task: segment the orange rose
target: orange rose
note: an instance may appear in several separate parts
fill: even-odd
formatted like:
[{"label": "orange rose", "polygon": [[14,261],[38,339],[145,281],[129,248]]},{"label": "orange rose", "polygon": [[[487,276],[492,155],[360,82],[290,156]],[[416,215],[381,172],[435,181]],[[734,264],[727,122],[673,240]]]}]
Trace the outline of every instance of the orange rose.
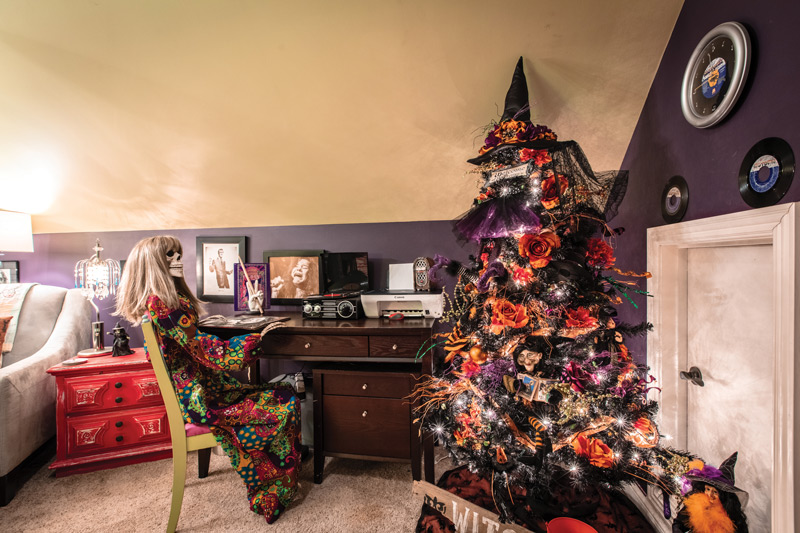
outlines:
[{"label": "orange rose", "polygon": [[551,255],[554,249],[560,247],[560,237],[550,230],[543,230],[538,234],[527,234],[522,236],[518,245],[520,255],[529,259],[532,268],[541,268],[548,265],[552,258]]},{"label": "orange rose", "polygon": [[603,468],[610,468],[614,462],[613,452],[605,443],[598,439],[578,435],[571,444],[576,454],[580,456],[588,458],[591,465]]},{"label": "orange rose", "polygon": [[512,278],[516,283],[524,285],[528,283],[532,280],[533,276],[533,271],[529,268],[522,268],[515,265],[512,270]]},{"label": "orange rose", "polygon": [[552,158],[547,150],[538,150],[525,148],[520,151],[520,161],[524,162],[531,160],[531,158],[536,166],[542,166],[552,161]]},{"label": "orange rose", "polygon": [[587,260],[587,264],[592,267],[607,268],[611,266],[616,262],[613,253],[613,248],[603,240],[598,238],[592,238],[588,240],[588,249],[586,253]]},{"label": "orange rose", "polygon": [[521,304],[516,305],[506,299],[496,300],[493,306],[490,330],[493,334],[497,335],[501,334],[506,327],[519,328],[528,324],[529,318],[525,307]]},{"label": "orange rose", "polygon": [[579,307],[576,309],[566,309],[567,318],[565,324],[567,328],[575,328],[584,329],[589,328],[593,329],[597,327],[599,323],[597,319],[591,313],[589,309],[583,307]]},{"label": "orange rose", "polygon": [[504,142],[517,142],[516,136],[520,130],[525,130],[526,126],[524,122],[513,120],[509,120],[500,124],[499,135]]},{"label": "orange rose", "polygon": [[556,176],[552,175],[541,182],[542,197],[541,202],[543,207],[547,209],[551,209],[559,205],[560,201],[560,195],[564,193],[568,186],[568,182],[566,176],[558,174],[558,187],[556,183]]}]

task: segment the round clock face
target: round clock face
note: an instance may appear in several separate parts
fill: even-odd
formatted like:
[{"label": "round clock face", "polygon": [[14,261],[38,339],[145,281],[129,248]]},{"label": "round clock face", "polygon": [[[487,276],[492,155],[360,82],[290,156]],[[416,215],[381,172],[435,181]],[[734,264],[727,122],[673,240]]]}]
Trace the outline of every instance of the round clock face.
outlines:
[{"label": "round clock face", "polygon": [[716,27],[703,38],[696,48],[689,61],[685,72],[681,91],[681,102],[683,113],[688,122],[698,128],[705,128],[717,123],[729,113],[741,93],[749,69],[750,55],[750,46],[749,37],[743,26],[733,21]]}]

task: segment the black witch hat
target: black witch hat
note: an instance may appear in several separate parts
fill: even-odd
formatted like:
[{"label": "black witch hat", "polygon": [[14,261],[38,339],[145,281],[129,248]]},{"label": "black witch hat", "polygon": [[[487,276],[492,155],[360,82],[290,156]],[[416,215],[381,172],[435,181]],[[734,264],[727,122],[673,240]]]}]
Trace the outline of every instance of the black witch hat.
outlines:
[{"label": "black witch hat", "polygon": [[691,481],[694,488],[694,483],[698,482],[713,486],[719,490],[734,494],[739,498],[742,508],[746,506],[749,496],[747,492],[735,486],[735,475],[734,470],[738,457],[738,452],[735,452],[723,462],[718,469],[709,466],[705,466],[701,469],[694,469],[687,472],[684,476],[687,480]]},{"label": "black witch hat", "polygon": [[509,89],[506,96],[503,114],[499,123],[495,125],[486,137],[485,144],[480,151],[480,155],[467,161],[470,163],[478,165],[487,161],[499,151],[510,146],[521,148],[540,145],[544,141],[556,141],[556,134],[547,127],[540,125],[534,125],[531,120],[527,83],[523,68],[523,58],[519,57]]}]

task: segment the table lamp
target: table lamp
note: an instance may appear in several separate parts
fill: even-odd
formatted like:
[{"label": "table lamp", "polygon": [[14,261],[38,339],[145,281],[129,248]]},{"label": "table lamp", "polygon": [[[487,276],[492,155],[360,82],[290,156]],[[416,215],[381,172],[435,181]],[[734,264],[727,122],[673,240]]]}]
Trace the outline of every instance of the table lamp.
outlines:
[{"label": "table lamp", "polygon": [[33,245],[31,217],[30,214],[9,211],[0,211],[0,256],[4,252],[34,252]]},{"label": "table lamp", "polygon": [[89,301],[96,311],[96,321],[92,323],[92,348],[79,352],[80,356],[95,356],[111,353],[111,348],[104,348],[104,324],[100,320],[99,309],[94,302],[94,298],[101,300],[114,293],[120,280],[121,264],[115,259],[100,259],[100,253],[103,249],[98,241],[93,249],[95,253],[91,258],[78,261],[75,267],[75,287],[83,289],[83,294]]}]

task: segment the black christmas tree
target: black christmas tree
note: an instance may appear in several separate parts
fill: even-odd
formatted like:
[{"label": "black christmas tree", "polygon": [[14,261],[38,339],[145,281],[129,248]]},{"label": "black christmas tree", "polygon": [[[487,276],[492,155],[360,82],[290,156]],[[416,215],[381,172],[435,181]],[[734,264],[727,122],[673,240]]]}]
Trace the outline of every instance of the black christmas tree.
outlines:
[{"label": "black christmas tree", "polygon": [[691,454],[670,448],[654,423],[658,405],[646,396],[653,383],[646,366],[636,363],[624,344],[627,337],[644,334],[650,324],[626,324],[617,319],[616,305],[633,302],[631,295],[642,275],[616,269],[613,244],[618,233],[608,225],[626,192],[626,172],[594,172],[576,141],[560,142],[549,128],[531,123],[526,82],[520,57],[499,123],[492,124],[480,155],[472,159],[483,182],[471,209],[453,224],[460,240],[477,244],[477,253],[462,265],[439,257],[431,275],[444,267],[458,277],[447,316],[452,326],[443,343],[443,357],[434,376],[420,384],[416,391],[422,423],[447,448],[454,462],[491,481],[491,500],[502,520],[534,527],[536,513],[552,504],[558,486],[577,490],[600,487],[612,495],[627,483],[649,485],[663,492],[666,516],[670,515],[668,496],[680,494],[682,478],[695,465]]}]

